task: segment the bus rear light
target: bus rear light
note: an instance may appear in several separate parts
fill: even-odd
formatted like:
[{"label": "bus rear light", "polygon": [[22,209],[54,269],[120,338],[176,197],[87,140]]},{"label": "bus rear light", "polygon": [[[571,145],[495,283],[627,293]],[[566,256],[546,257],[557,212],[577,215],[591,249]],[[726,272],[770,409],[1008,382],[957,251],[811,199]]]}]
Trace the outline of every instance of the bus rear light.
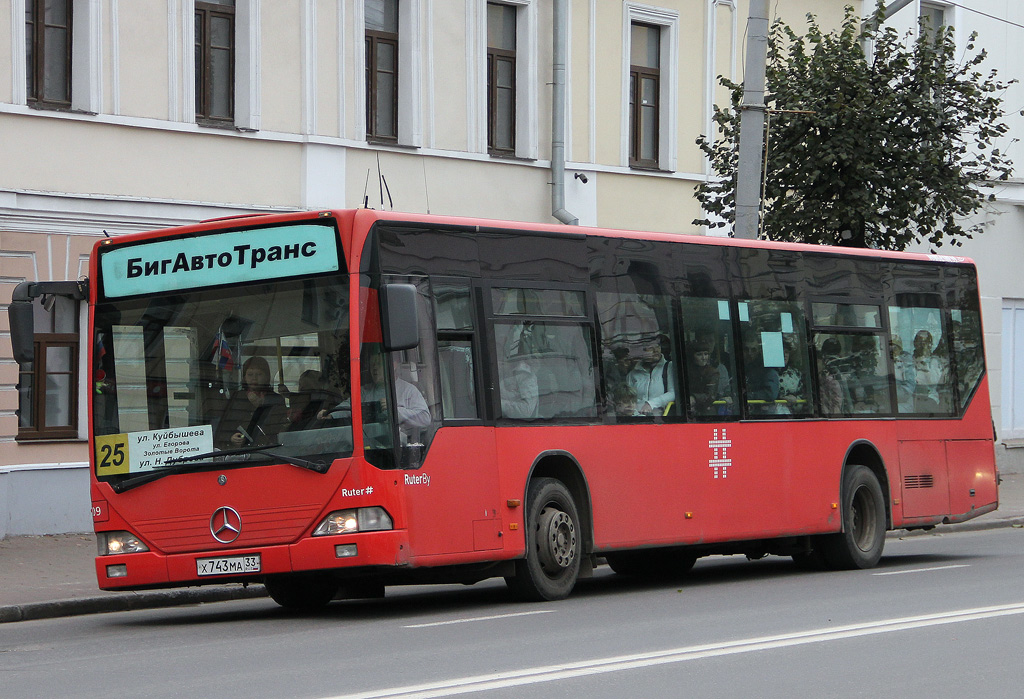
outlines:
[{"label": "bus rear light", "polygon": [[134,535],[126,531],[113,531],[109,532],[101,532],[97,533],[98,556],[115,555],[129,553],[147,552],[150,549]]},{"label": "bus rear light", "polygon": [[353,533],[357,532],[389,530],[393,529],[393,521],[383,508],[377,507],[350,509],[332,512],[321,522],[313,532],[313,536],[322,536]]}]

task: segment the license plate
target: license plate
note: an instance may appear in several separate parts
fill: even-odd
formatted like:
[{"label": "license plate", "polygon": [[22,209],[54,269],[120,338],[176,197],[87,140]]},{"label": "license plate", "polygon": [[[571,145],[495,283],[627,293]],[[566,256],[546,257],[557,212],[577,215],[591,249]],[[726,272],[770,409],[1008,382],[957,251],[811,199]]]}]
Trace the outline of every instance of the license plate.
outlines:
[{"label": "license plate", "polygon": [[261,572],[261,562],[260,555],[255,555],[231,556],[200,559],[196,559],[197,571],[198,576],[205,576]]}]

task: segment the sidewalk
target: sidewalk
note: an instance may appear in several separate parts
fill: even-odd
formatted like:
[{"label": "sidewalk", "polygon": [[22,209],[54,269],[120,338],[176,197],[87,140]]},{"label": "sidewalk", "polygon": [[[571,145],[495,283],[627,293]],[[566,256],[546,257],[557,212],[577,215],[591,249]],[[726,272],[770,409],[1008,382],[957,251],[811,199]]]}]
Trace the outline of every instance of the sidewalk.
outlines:
[{"label": "sidewalk", "polygon": [[[24,536],[0,540],[0,623],[93,613],[182,605],[267,596],[263,586],[256,584],[246,587],[236,584],[140,592],[108,592],[97,589],[94,568],[96,549],[95,537],[91,533],[48,536]],[[1000,492],[1000,509],[960,525],[940,526],[930,532],[936,534],[1011,526],[1024,527],[1024,473],[1004,474]],[[907,536],[907,532],[898,529],[889,536]]]}]

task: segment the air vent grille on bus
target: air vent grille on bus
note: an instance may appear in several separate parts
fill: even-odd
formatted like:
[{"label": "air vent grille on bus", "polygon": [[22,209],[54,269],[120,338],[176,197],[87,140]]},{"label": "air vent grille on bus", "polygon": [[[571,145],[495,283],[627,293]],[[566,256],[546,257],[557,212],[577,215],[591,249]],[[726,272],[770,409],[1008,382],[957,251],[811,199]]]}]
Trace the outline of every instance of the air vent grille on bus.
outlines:
[{"label": "air vent grille on bus", "polygon": [[911,475],[905,476],[904,483],[904,489],[913,489],[932,488],[934,485],[934,477],[930,474],[923,474],[921,475]]}]

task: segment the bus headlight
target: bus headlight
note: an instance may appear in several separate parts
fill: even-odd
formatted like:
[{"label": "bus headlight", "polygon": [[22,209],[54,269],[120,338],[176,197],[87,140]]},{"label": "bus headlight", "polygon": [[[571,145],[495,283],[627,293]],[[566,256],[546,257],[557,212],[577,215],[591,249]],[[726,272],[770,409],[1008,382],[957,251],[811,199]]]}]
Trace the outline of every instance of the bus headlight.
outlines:
[{"label": "bus headlight", "polygon": [[148,547],[143,543],[134,535],[126,531],[112,531],[110,532],[101,532],[97,533],[98,556],[101,556],[143,552],[149,551]]},{"label": "bus headlight", "polygon": [[317,527],[313,532],[313,536],[320,536],[353,533],[363,531],[377,531],[393,529],[393,521],[382,507],[368,507],[335,511],[329,514]]}]

